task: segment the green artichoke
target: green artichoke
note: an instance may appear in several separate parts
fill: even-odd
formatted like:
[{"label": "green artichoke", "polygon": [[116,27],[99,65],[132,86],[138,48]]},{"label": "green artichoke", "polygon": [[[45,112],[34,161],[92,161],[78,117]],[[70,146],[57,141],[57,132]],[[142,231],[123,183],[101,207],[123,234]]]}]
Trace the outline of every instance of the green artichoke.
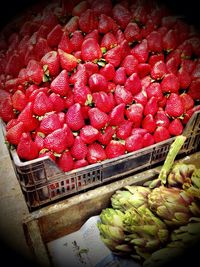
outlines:
[{"label": "green artichoke", "polygon": [[195,197],[195,198],[200,199],[200,168],[197,169],[196,168],[192,175],[190,181],[183,184],[183,188],[190,194]]},{"label": "green artichoke", "polygon": [[159,186],[161,187],[154,188],[148,196],[148,200],[149,208],[159,216],[169,226],[175,227],[187,224],[192,216],[200,216],[200,209],[195,201],[194,197],[185,191],[181,189],[172,187],[168,188],[163,186]]},{"label": "green artichoke", "polygon": [[143,205],[147,205],[148,198],[148,194],[152,191],[147,187],[139,186],[125,186],[124,189],[120,190],[118,190],[112,195],[111,200],[111,204],[114,209],[118,209],[122,211],[124,211],[128,209],[133,207],[138,208]]}]

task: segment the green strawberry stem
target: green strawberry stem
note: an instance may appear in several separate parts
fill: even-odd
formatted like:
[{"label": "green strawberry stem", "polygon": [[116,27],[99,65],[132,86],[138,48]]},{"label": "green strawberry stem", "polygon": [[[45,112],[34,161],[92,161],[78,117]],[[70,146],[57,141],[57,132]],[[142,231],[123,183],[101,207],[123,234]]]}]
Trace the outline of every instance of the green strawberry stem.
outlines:
[{"label": "green strawberry stem", "polygon": [[176,137],[174,141],[171,145],[168,153],[165,160],[160,172],[158,179],[160,180],[162,184],[166,184],[167,177],[174,163],[174,161],[176,157],[184,143],[186,139],[186,137],[182,135],[180,135]]}]

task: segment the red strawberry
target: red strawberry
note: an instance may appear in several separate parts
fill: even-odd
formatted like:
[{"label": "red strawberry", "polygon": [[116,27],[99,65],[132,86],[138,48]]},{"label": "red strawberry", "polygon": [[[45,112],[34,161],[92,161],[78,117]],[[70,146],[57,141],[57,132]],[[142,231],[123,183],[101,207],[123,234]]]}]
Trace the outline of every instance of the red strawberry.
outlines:
[{"label": "red strawberry", "polygon": [[90,144],[94,142],[98,139],[99,133],[99,131],[97,129],[90,125],[85,125],[80,131],[80,136],[84,143],[86,144]]},{"label": "red strawberry", "polygon": [[58,45],[58,49],[60,49],[67,53],[71,53],[73,50],[73,46],[68,35],[68,34],[69,33],[64,31],[61,39]]},{"label": "red strawberry", "polygon": [[22,111],[26,105],[27,103],[27,98],[25,94],[20,90],[17,90],[12,96],[12,102],[13,108],[19,111]]},{"label": "red strawberry", "polygon": [[9,59],[8,59],[5,70],[5,73],[14,76],[12,77],[17,77],[18,74],[20,70],[24,65],[23,59],[21,57],[18,53],[13,53]]},{"label": "red strawberry", "polygon": [[133,134],[135,135],[132,135],[127,138],[126,137],[125,144],[126,149],[128,152],[132,152],[140,149],[143,147],[143,139],[142,135],[138,134]]},{"label": "red strawberry", "polygon": [[103,14],[110,15],[112,11],[112,2],[110,0],[106,0],[102,2],[101,0],[96,0],[91,2],[91,7],[98,16],[101,14]]},{"label": "red strawberry", "polygon": [[41,132],[37,131],[37,132],[33,134],[34,142],[37,146],[39,151],[40,151],[39,153],[46,151],[48,150],[44,149],[44,142],[45,134],[44,134]]},{"label": "red strawberry", "polygon": [[48,33],[47,38],[47,42],[49,46],[53,48],[58,46],[59,43],[61,39],[63,34],[62,27],[60,24],[58,24]]},{"label": "red strawberry", "polygon": [[143,118],[142,123],[142,128],[146,129],[149,133],[153,133],[156,128],[156,122],[152,114],[148,114]]},{"label": "red strawberry", "polygon": [[158,101],[156,97],[152,96],[147,102],[147,103],[144,108],[144,114],[145,116],[149,114],[155,115],[158,110]]},{"label": "red strawberry", "polygon": [[96,40],[92,38],[87,38],[89,39],[84,40],[81,47],[81,56],[83,61],[95,61],[101,58],[102,56],[102,52],[98,43],[97,40]]},{"label": "red strawberry", "polygon": [[168,128],[168,127],[170,123],[169,117],[168,116],[163,109],[159,109],[155,115],[154,118],[156,122],[156,126],[164,126],[162,127]]},{"label": "red strawberry", "polygon": [[125,140],[127,138],[131,135],[132,128],[133,124],[133,122],[126,120],[120,124],[117,128],[116,132],[116,136],[117,138]]},{"label": "red strawberry", "polygon": [[112,126],[108,125],[108,126],[100,131],[97,139],[102,145],[108,145],[108,144],[112,139],[115,133],[116,129],[114,126]]},{"label": "red strawberry", "polygon": [[69,107],[69,108],[66,114],[66,121],[68,125],[72,131],[77,131],[81,129],[85,124],[84,119],[81,108],[81,105],[78,103],[76,103]]},{"label": "red strawberry", "polygon": [[77,136],[74,141],[73,145],[70,150],[72,157],[73,157],[78,160],[84,159],[86,157],[88,150],[86,145],[80,136]]},{"label": "red strawberry", "polygon": [[70,90],[69,83],[69,79],[67,70],[62,70],[55,78],[51,83],[50,85],[50,89],[55,93],[60,95],[61,96],[66,96],[69,90]]},{"label": "red strawberry", "polygon": [[145,135],[144,133],[142,144],[143,142],[143,147],[147,147],[154,144],[154,138],[152,134],[148,133],[146,133]]},{"label": "red strawberry", "polygon": [[73,169],[74,167],[74,162],[72,157],[70,151],[64,151],[60,157],[58,158],[57,162],[58,166],[62,171],[67,172]]},{"label": "red strawberry", "polygon": [[76,72],[70,76],[69,82],[73,84],[76,84],[78,86],[82,86],[87,85],[88,77],[87,70],[86,72],[86,67],[83,65],[79,64]]},{"label": "red strawberry", "polygon": [[11,144],[17,145],[19,142],[22,135],[24,131],[24,126],[22,122],[19,122],[12,127],[7,130],[6,135],[6,137],[5,135],[7,141]]},{"label": "red strawberry", "polygon": [[186,114],[185,112],[184,117],[182,121],[184,125],[187,124],[190,119],[195,112],[200,110],[200,105],[196,105],[198,106],[195,106],[192,108],[186,111]]},{"label": "red strawberry", "polygon": [[35,84],[30,84],[32,85],[28,86],[25,93],[27,98],[30,100],[30,97],[35,90],[36,92],[39,88],[39,86]]},{"label": "red strawberry", "polygon": [[27,65],[26,69],[27,71],[27,75],[30,81],[31,81],[36,84],[40,84],[42,82],[44,73],[42,68],[38,61],[34,60],[30,60]]},{"label": "red strawberry", "polygon": [[45,115],[45,113],[53,111],[53,105],[51,101],[47,95],[43,92],[41,92],[37,94],[33,103],[33,113],[39,116],[41,116]]},{"label": "red strawberry", "polygon": [[28,133],[23,133],[17,147],[17,153],[20,159],[26,160],[30,160],[34,159],[38,157],[38,148],[36,144],[35,144],[31,138],[31,135]]},{"label": "red strawberry", "polygon": [[125,113],[127,118],[134,123],[140,123],[142,119],[143,113],[144,108],[143,107],[140,103],[135,103],[130,106],[130,107],[126,109]]},{"label": "red strawberry", "polygon": [[144,78],[145,77],[150,73],[151,69],[151,68],[150,64],[146,63],[139,63],[137,67],[137,71],[139,75],[140,78]]},{"label": "red strawberry", "polygon": [[87,161],[91,164],[97,163],[102,161],[106,159],[106,154],[104,148],[98,143],[95,142],[93,143],[88,146]]},{"label": "red strawberry", "polygon": [[149,51],[153,52],[158,53],[162,52],[162,35],[157,31],[153,31],[145,38],[147,39],[148,47]]},{"label": "red strawberry", "polygon": [[100,46],[103,48],[107,48],[105,49],[108,50],[116,46],[118,43],[117,44],[117,40],[116,38],[112,32],[109,32],[104,35],[103,36],[101,40]]},{"label": "red strawberry", "polygon": [[168,92],[178,93],[180,86],[179,80],[175,74],[171,73],[167,74],[166,74],[161,82],[161,88],[163,93],[170,93]]},{"label": "red strawberry", "polygon": [[87,166],[88,166],[89,163],[88,162],[86,159],[83,159],[79,160],[74,160],[73,169],[76,169],[81,168]]},{"label": "red strawberry", "polygon": [[116,105],[112,110],[109,115],[109,119],[110,125],[115,126],[117,126],[123,122],[125,118],[124,119],[125,111],[125,103],[121,103],[117,105]]},{"label": "red strawberry", "polygon": [[44,142],[44,148],[48,148],[46,149],[51,150],[54,152],[58,153],[58,154],[62,153],[65,149],[72,146],[74,142],[74,137],[69,127],[65,124],[63,127],[54,131],[45,137]]},{"label": "red strawberry", "polygon": [[50,76],[54,76],[53,77],[58,75],[60,68],[59,56],[57,52],[58,51],[50,51],[41,58],[41,64],[43,65],[43,69],[44,69],[46,65],[47,66],[49,73]]},{"label": "red strawberry", "polygon": [[33,104],[30,102],[28,102],[28,104],[26,106],[19,115],[18,117],[18,121],[21,122],[23,122],[24,128],[26,132],[27,130],[27,132],[35,130],[38,126],[39,122],[33,115],[34,115],[33,110]]},{"label": "red strawberry", "polygon": [[90,88],[92,92],[96,92],[101,91],[107,92],[108,90],[108,82],[104,76],[98,73],[95,73],[90,76],[88,81],[89,85]]},{"label": "red strawberry", "polygon": [[120,85],[124,85],[126,81],[127,77],[126,76],[126,69],[124,67],[120,67],[116,69],[115,76],[113,78],[113,82],[116,84]]},{"label": "red strawberry", "polygon": [[181,120],[177,118],[173,120],[170,122],[169,128],[168,126],[168,130],[170,134],[170,135],[174,136],[181,135],[183,131],[183,125],[181,121],[179,121]]},{"label": "red strawberry", "polygon": [[163,77],[167,72],[166,64],[161,60],[159,61],[158,61],[154,64],[150,73],[151,73],[151,77],[156,80],[159,80],[163,78]]},{"label": "red strawberry", "polygon": [[183,104],[179,95],[175,93],[171,93],[168,99],[167,100],[165,108],[166,115],[167,114],[171,117],[179,117],[184,114],[184,109]]},{"label": "red strawberry", "polygon": [[120,65],[122,58],[122,53],[121,48],[119,45],[109,50],[105,53],[104,57],[106,61],[106,62],[111,63],[114,67],[118,67]]},{"label": "red strawberry", "polygon": [[116,31],[118,27],[116,23],[111,17],[104,14],[101,14],[99,17],[99,22],[98,29],[99,33],[106,34],[108,32],[109,32],[113,30],[114,32]]},{"label": "red strawberry", "polygon": [[81,46],[83,42],[84,38],[82,32],[78,30],[76,31],[74,31],[70,39],[71,44],[72,44],[73,51],[77,51],[81,50]]},{"label": "red strawberry", "polygon": [[95,108],[91,108],[88,112],[88,115],[90,120],[90,124],[95,128],[99,130],[100,130],[100,129],[105,127],[109,120],[108,119],[108,115],[104,112],[99,109],[94,107]]},{"label": "red strawberry", "polygon": [[53,92],[53,94],[52,92],[49,96],[49,98],[53,105],[53,110],[58,112],[64,110],[65,106],[65,103],[62,97],[59,95]]},{"label": "red strawberry", "polygon": [[131,135],[137,135],[138,134],[143,136],[147,133],[148,133],[146,129],[142,128],[134,127],[131,132]]},{"label": "red strawberry", "polygon": [[77,86],[75,85],[73,90],[73,94],[74,102],[77,103],[82,104],[80,105],[84,105],[88,104],[87,105],[91,104],[92,100],[92,97],[90,88],[87,86]]},{"label": "red strawberry", "polygon": [[[99,71],[98,65],[96,63],[89,61],[84,63],[84,67],[88,76],[88,77],[95,73],[98,73]],[[79,65],[80,67],[80,64]]]},{"label": "red strawberry", "polygon": [[78,63],[77,58],[71,54],[67,53],[60,49],[58,49],[59,58],[60,60],[60,64],[63,70],[64,69],[65,69],[70,72],[71,71],[73,71],[76,67]]},{"label": "red strawberry", "polygon": [[47,135],[56,130],[63,127],[63,125],[62,125],[58,115],[57,113],[49,113],[51,114],[46,114],[43,118],[40,124],[40,131],[46,135]]},{"label": "red strawberry", "polygon": [[146,89],[147,90],[145,90],[148,97],[149,98],[153,97],[153,96],[157,98],[155,99],[159,100],[157,101],[162,100],[163,95],[161,89],[160,83],[156,82],[154,82],[150,84]]},{"label": "red strawberry", "polygon": [[129,22],[124,31],[124,35],[127,41],[133,43],[131,42],[139,41],[141,38],[140,33],[140,29],[137,23],[133,22]]},{"label": "red strawberry", "polygon": [[88,33],[97,28],[98,28],[98,19],[95,13],[92,9],[87,9],[85,12],[80,15],[78,23],[79,23],[79,27],[81,31],[85,32],[83,33]]},{"label": "red strawberry", "polygon": [[134,73],[130,76],[129,76],[125,83],[124,88],[125,86],[125,89],[129,91],[134,95],[140,92],[142,88],[141,81],[138,74],[136,73]]},{"label": "red strawberry", "polygon": [[178,36],[174,29],[170,29],[163,37],[162,41],[163,43],[163,49],[167,51],[170,51],[175,49],[178,45]]},{"label": "red strawberry", "polygon": [[112,81],[115,75],[115,70],[114,66],[110,63],[107,64],[103,67],[100,69],[99,74],[103,75],[108,81]]},{"label": "red strawberry", "polygon": [[35,90],[30,94],[29,99],[30,102],[34,102],[37,95],[41,92],[42,92],[46,95],[48,95],[49,88],[47,87],[41,87]]},{"label": "red strawberry", "polygon": [[170,135],[168,129],[162,126],[160,126],[156,128],[153,135],[155,143],[158,143],[162,141],[166,140],[170,138]]},{"label": "red strawberry", "polygon": [[97,41],[99,45],[100,41],[100,37],[99,33],[97,29],[95,29],[91,31],[91,32],[86,34],[84,38],[84,40],[89,39],[89,38]]},{"label": "red strawberry", "polygon": [[147,103],[148,97],[147,99],[147,94],[145,90],[141,90],[141,91],[133,96],[133,100],[137,103],[139,103],[143,106],[145,106]]},{"label": "red strawberry", "polygon": [[111,140],[106,147],[105,152],[106,152],[107,158],[111,159],[114,158],[118,157],[125,154],[126,149],[124,144],[119,141],[115,140]]},{"label": "red strawberry", "polygon": [[48,46],[47,41],[47,40],[41,37],[37,40],[37,41],[35,45],[34,46],[33,50],[34,58],[38,61],[40,61],[43,56],[47,53],[51,51],[51,48]]},{"label": "red strawberry", "polygon": [[67,93],[66,97],[63,98],[65,107],[66,109],[70,109],[68,108],[71,107],[74,103],[74,97],[72,89],[70,87],[70,89]]},{"label": "red strawberry", "polygon": [[131,19],[131,14],[129,10],[121,4],[119,4],[121,3],[117,4],[113,7],[112,12],[113,18],[122,29],[124,30],[127,26]]},{"label": "red strawberry", "polygon": [[137,72],[138,60],[135,56],[130,54],[131,55],[127,55],[123,60],[121,64],[121,67],[124,67],[126,71],[126,74],[129,76],[134,73]]},{"label": "red strawberry", "polygon": [[186,111],[194,107],[194,101],[192,97],[188,94],[187,93],[184,93],[180,94],[180,97],[183,104],[184,110],[185,111]]},{"label": "red strawberry", "polygon": [[183,67],[182,67],[178,70],[177,75],[179,82],[181,90],[182,89],[187,89],[190,85],[191,81],[191,77],[189,73],[185,70],[184,69]]},{"label": "red strawberry", "polygon": [[148,44],[146,39],[143,39],[141,42],[132,48],[131,53],[134,57],[135,56],[140,63],[145,63],[147,60],[149,55]]},{"label": "red strawberry", "polygon": [[153,67],[154,66],[156,62],[161,61],[165,62],[164,61],[164,57],[163,53],[160,53],[156,54],[152,54],[149,58],[148,63]]},{"label": "red strawberry", "polygon": [[182,59],[181,64],[181,68],[184,68],[182,69],[190,74],[192,73],[195,68],[196,64],[196,61],[189,59]]},{"label": "red strawberry", "polygon": [[114,96],[117,104],[123,103],[127,104],[131,104],[133,100],[133,98],[132,93],[122,86],[121,85],[117,85],[114,93]]},{"label": "red strawberry", "polygon": [[199,88],[200,84],[200,78],[196,78],[198,79],[193,80],[190,85],[188,92],[189,95],[195,100],[199,100],[200,98],[200,92]]},{"label": "red strawberry", "polygon": [[95,106],[101,110],[102,111],[106,113],[110,112],[114,107],[115,103],[114,98],[112,93],[108,93],[101,91],[99,92],[93,93],[92,95]]}]

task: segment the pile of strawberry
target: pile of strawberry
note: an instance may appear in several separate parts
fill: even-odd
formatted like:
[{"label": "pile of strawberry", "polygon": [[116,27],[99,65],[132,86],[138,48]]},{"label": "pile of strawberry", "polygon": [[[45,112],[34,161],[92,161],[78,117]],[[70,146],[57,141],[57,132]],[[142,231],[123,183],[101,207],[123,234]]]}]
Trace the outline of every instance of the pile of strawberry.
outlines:
[{"label": "pile of strawberry", "polygon": [[35,7],[2,30],[0,41],[0,116],[6,124],[6,141],[16,148],[19,157],[23,162],[48,155],[63,171],[67,171],[120,156],[168,139],[182,133],[186,124],[193,113],[200,108],[198,104],[200,99],[200,36],[193,26],[189,25],[182,19],[170,14],[166,8],[152,1],[125,0],[121,1],[101,0],[65,1],[56,1]]}]

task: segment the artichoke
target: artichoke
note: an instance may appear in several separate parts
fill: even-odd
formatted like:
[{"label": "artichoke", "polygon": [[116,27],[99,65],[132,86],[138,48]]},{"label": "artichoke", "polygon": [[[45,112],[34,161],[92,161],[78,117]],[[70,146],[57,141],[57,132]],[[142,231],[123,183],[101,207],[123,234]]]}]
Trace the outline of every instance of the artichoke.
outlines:
[{"label": "artichoke", "polygon": [[175,227],[187,224],[192,216],[200,216],[200,209],[195,201],[194,197],[185,191],[181,189],[173,187],[169,188],[163,186],[159,186],[161,187],[154,188],[148,196],[148,200],[149,208],[159,216],[169,226]]},{"label": "artichoke", "polygon": [[168,230],[164,222],[157,217],[145,206],[142,206],[137,209],[133,208],[128,209],[125,213],[123,221],[124,225],[124,228],[127,233],[125,239],[127,241],[134,246],[134,249],[139,256],[143,259],[148,258],[151,253],[161,247],[167,242],[168,238]]},{"label": "artichoke", "polygon": [[138,208],[143,205],[147,205],[148,198],[148,194],[152,191],[147,187],[139,186],[125,186],[124,189],[120,190],[118,190],[112,195],[111,200],[111,204],[114,209],[118,209],[122,211],[124,211],[130,208],[135,207],[133,208]]},{"label": "artichoke", "polygon": [[200,199],[200,168],[197,169],[196,168],[192,175],[190,181],[183,184],[183,188],[190,194],[195,197],[195,198]]}]

